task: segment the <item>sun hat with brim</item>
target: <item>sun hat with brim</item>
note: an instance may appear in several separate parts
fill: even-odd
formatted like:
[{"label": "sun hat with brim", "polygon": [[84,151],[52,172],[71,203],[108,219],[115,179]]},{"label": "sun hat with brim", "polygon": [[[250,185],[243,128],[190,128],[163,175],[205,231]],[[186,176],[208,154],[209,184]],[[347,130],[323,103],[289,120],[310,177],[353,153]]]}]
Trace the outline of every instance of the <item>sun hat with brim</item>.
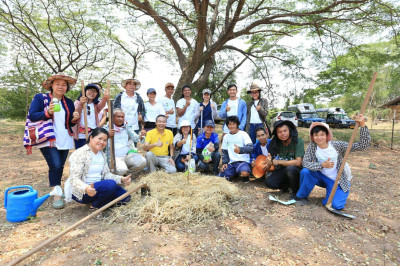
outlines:
[{"label": "sun hat with brim", "polygon": [[182,120],[180,124],[180,127],[187,126],[191,126],[190,122],[187,120]]},{"label": "sun hat with brim", "polygon": [[127,82],[132,81],[136,84],[136,89],[134,90],[138,90],[141,86],[141,82],[139,80],[132,78],[128,78],[130,79],[126,79],[122,81],[121,85],[124,89],[125,87]]},{"label": "sun hat with brim", "polygon": [[206,92],[207,93],[211,95],[211,90],[207,88],[203,90],[202,92],[203,96]]},{"label": "sun hat with brim", "polygon": [[327,129],[328,131],[327,141],[331,141],[333,139],[333,135],[332,132],[331,132],[328,124],[321,122],[314,122],[310,125],[309,132],[310,138],[312,142],[314,142],[313,137],[311,134],[312,129],[317,126],[321,126]]},{"label": "sun hat with brim", "polygon": [[165,89],[166,88],[170,87],[175,88],[174,84],[170,82],[169,82],[165,85]]},{"label": "sun hat with brim", "polygon": [[69,85],[68,90],[72,89],[72,88],[76,83],[76,79],[72,78],[73,77],[68,76],[61,72],[51,76],[46,80],[42,83],[43,88],[47,89],[45,90],[50,90],[53,82],[55,80],[65,80],[68,84]]},{"label": "sun hat with brim", "polygon": [[249,94],[253,91],[262,91],[261,87],[258,85],[254,83],[252,83],[249,90],[247,90],[247,94]]},{"label": "sun hat with brim", "polygon": [[[266,164],[266,161],[267,157],[263,155],[260,155],[256,158],[255,165],[252,170],[253,176],[257,178],[260,178],[264,176],[266,172],[267,171],[263,169]],[[272,165],[269,170],[269,171],[273,171],[274,170],[274,166]]]}]

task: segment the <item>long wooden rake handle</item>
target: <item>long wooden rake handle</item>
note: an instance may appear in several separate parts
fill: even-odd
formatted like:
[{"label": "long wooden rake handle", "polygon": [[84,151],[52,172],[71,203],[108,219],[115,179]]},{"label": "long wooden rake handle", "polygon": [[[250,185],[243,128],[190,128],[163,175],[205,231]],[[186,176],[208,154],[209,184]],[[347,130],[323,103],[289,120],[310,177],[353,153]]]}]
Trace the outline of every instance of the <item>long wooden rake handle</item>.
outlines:
[{"label": "long wooden rake handle", "polygon": [[[85,127],[85,135],[87,141],[88,138],[88,129],[87,112],[87,103],[84,103],[83,106],[84,119]],[[84,82],[85,81],[81,80],[81,84],[82,96],[85,97],[86,97],[84,86]],[[93,111],[94,113],[94,110]]]},{"label": "long wooden rake handle", "polygon": [[[353,130],[352,135],[348,144],[342,163],[340,167],[333,187],[325,207],[329,209],[332,209],[332,202],[338,186],[339,181],[343,172],[345,164],[347,161],[349,155],[356,135],[358,131],[359,125],[357,122]],[[364,114],[367,105],[373,89],[377,77],[377,73],[376,71],[373,75],[371,82],[366,95],[362,106],[360,112],[360,114]]]},{"label": "long wooden rake handle", "polygon": [[141,183],[143,184],[138,185],[112,201],[101,208],[95,211],[91,214],[80,220],[74,224],[70,226],[56,235],[45,241],[37,246],[33,249],[27,252],[18,258],[14,260],[7,264],[8,266],[15,265],[32,255],[44,247],[48,245],[63,235],[80,225],[90,219],[96,216],[100,213],[116,203],[132,194],[140,189],[150,190],[150,188],[145,183]]}]

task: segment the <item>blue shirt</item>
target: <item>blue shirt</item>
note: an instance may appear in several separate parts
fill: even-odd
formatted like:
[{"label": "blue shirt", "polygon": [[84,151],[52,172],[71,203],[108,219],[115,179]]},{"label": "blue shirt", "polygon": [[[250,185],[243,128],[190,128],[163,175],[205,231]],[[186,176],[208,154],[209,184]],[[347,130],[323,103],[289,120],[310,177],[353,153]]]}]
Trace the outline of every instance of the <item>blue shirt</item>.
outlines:
[{"label": "blue shirt", "polygon": [[200,107],[203,106],[204,108],[202,112],[203,114],[202,123],[204,124],[200,125],[201,121],[201,119],[200,117],[196,125],[199,128],[203,128],[204,126],[205,121],[209,120],[213,121],[211,105],[211,101],[206,107],[201,101],[200,106]]},{"label": "blue shirt", "polygon": [[202,133],[197,139],[197,143],[196,148],[199,149],[204,149],[210,142],[214,143],[212,144],[219,143],[218,134],[214,132],[213,132],[210,137],[211,138],[207,139],[205,137],[205,133]]}]

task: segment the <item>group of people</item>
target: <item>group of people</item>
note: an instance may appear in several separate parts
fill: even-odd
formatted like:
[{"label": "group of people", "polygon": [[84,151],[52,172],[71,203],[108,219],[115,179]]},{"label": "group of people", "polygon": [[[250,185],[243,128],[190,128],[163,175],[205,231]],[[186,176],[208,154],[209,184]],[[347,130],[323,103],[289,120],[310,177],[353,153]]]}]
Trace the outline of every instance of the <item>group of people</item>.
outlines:
[{"label": "group of people", "polygon": [[[266,118],[268,107],[266,99],[261,97],[261,88],[253,83],[248,91],[253,99],[247,103],[238,97],[236,84],[227,86],[229,98],[223,102],[219,112],[220,117],[225,119],[221,148],[219,136],[215,131],[215,119],[217,115],[217,105],[211,98],[211,92],[208,88],[202,91],[203,101],[199,103],[191,97],[192,89],[187,84],[181,88],[182,98],[175,103],[172,97],[175,90],[174,84],[168,82],[165,86],[165,96],[156,101],[156,90],[151,88],[146,91],[149,101],[145,103],[137,91],[142,84],[135,78],[123,80],[122,85],[124,90],[116,95],[113,105],[113,129],[105,125],[108,109],[106,105],[111,96],[106,91],[100,101],[101,85],[96,83],[88,84],[75,103],[64,95],[75,85],[76,80],[61,73],[49,77],[42,85],[50,92],[35,95],[30,107],[25,130],[24,144],[29,153],[33,146],[38,147],[49,165],[49,177],[50,187],[61,185],[61,178],[69,150],[75,148],[70,158],[70,175],[64,185],[65,197],[66,201],[74,200],[84,204],[90,204],[91,208],[99,208],[126,192],[119,184],[127,184],[142,171],[153,172],[160,168],[169,173],[200,170],[231,181],[236,177],[240,177],[243,182],[249,182],[253,168],[260,167],[257,163],[259,156],[262,160],[263,181],[267,187],[292,192],[294,198],[304,204],[315,185],[325,187],[327,191],[325,202],[328,198],[346,149],[347,143],[332,140],[332,133],[325,123],[313,123],[310,129],[310,144],[305,152],[303,140],[299,136],[296,128],[291,121],[280,121],[275,124],[272,133],[268,128]],[[334,198],[332,206],[337,209],[344,208],[349,192],[351,176],[350,169],[347,164],[339,182],[340,186]],[[361,115],[355,120],[361,125],[360,142],[353,144],[352,151],[367,149],[370,144],[369,132],[365,124],[365,118]],[[115,171],[111,173],[109,139],[113,136],[115,163]],[[61,196],[54,196],[53,208],[62,208],[65,202]],[[137,151],[139,146],[145,151],[144,156]],[[86,105],[86,120],[82,106]],[[86,127],[89,132],[89,138],[85,136]],[[121,203],[129,201],[129,196]]]}]

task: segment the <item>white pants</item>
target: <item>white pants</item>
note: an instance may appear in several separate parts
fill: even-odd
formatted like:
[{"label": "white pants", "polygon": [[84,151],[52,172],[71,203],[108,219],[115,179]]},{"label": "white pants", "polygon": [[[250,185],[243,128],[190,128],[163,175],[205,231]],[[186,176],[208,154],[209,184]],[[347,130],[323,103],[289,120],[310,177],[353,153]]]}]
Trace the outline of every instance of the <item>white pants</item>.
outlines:
[{"label": "white pants", "polygon": [[158,169],[155,167],[159,166],[163,168],[168,173],[174,173],[176,172],[176,168],[175,166],[170,164],[169,161],[170,156],[156,156],[153,152],[149,151],[147,151],[145,157],[146,155],[147,166],[150,172],[151,173],[156,171]]},{"label": "white pants", "polygon": [[136,153],[132,153],[127,155],[119,157],[116,157],[116,162],[117,174],[119,175],[123,175],[127,173],[132,174],[133,178],[138,175],[141,170],[146,167],[146,159],[141,155]]}]

